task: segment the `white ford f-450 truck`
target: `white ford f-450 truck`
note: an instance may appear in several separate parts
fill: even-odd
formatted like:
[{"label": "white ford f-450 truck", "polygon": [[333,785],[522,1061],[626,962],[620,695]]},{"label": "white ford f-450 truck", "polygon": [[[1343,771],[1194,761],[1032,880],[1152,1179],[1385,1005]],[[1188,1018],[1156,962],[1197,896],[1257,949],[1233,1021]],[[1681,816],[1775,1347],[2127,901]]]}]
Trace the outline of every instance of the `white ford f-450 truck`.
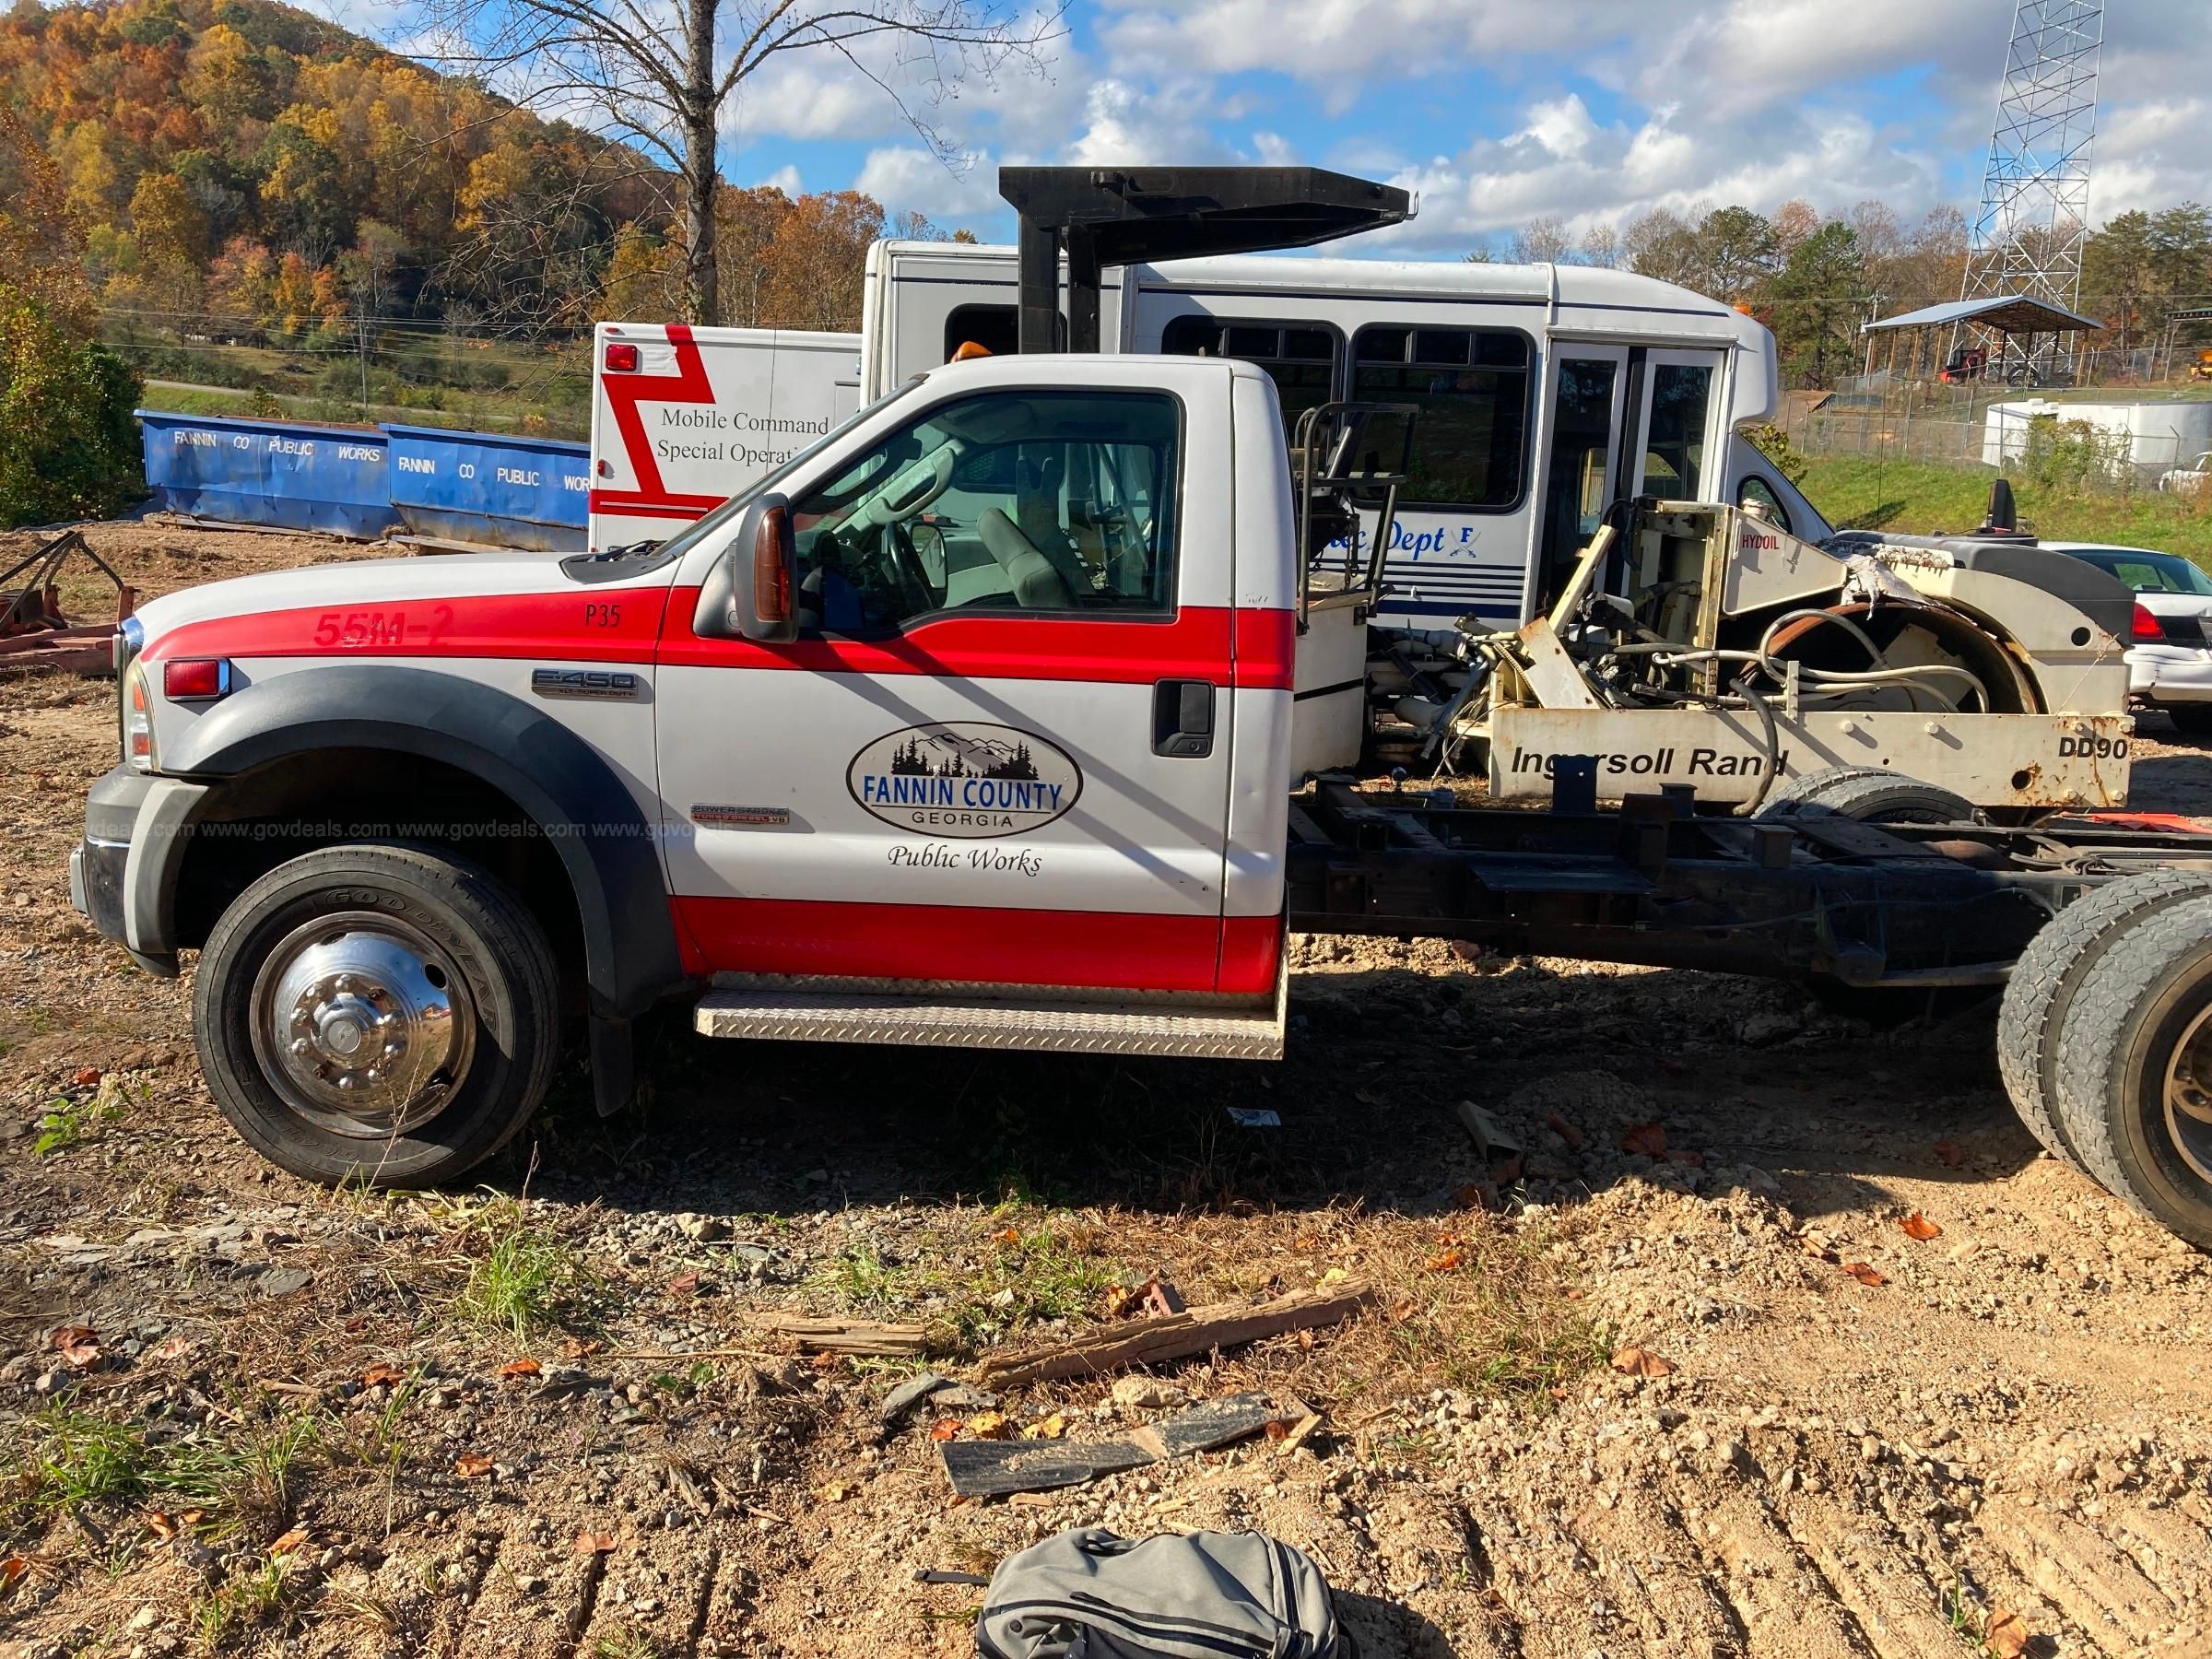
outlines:
[{"label": "white ford f-450 truck", "polygon": [[[303,1176],[419,1184],[458,1176],[513,1135],[546,1090],[564,1023],[582,1015],[602,1110],[631,1093],[629,1022],[663,998],[689,995],[703,1033],[1261,1058],[1282,1051],[1288,929],[1450,935],[1565,955],[1738,969],[1879,988],[2001,982],[2054,911],[2152,880],[2212,894],[2192,838],[2083,823],[2069,830],[1863,821],[1870,768],[1792,792],[1759,818],[1705,811],[1680,787],[1596,811],[1588,766],[1556,765],[1553,810],[1468,808],[1445,794],[1302,780],[1358,762],[1360,700],[1305,695],[1364,673],[1373,587],[1308,565],[1330,535],[1297,505],[1279,401],[1261,369],[1227,359],[1039,355],[951,364],[901,386],[671,540],[606,555],[443,558],[322,566],[192,588],[146,604],[119,647],[121,763],[95,785],[71,876],[77,907],[156,972],[197,949],[194,1039],[220,1109],[260,1152]],[[2212,1120],[2168,1111],[2196,1036],[2145,1012],[2113,1077],[2157,1074],[2159,1088],[2045,1110],[2067,1077],[2036,1083],[2022,1111],[2103,1178],[2200,1241],[2212,1241]],[[2097,959],[2065,992],[2121,1027],[2141,1011]],[[1913,819],[1909,784],[1891,779],[1879,818]],[[2066,1011],[2038,1003],[2029,1054]]]}]

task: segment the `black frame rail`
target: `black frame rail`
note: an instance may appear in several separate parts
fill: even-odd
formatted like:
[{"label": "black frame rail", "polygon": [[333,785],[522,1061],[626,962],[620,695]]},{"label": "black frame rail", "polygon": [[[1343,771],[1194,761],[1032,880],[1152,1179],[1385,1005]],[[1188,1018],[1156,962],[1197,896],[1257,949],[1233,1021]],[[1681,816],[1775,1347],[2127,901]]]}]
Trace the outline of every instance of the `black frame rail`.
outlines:
[{"label": "black frame rail", "polygon": [[1751,819],[1703,815],[1687,788],[1629,797],[1616,813],[1596,811],[1587,778],[1570,779],[1550,811],[1457,806],[1447,792],[1371,791],[1327,779],[1291,802],[1286,924],[1295,931],[1463,939],[1513,952],[1899,988],[2002,983],[2027,941],[2059,910],[2106,880],[2157,867],[2212,868],[2212,835],[2117,830],[2085,820],[2052,820],[2040,827],[1875,825],[1813,811]]}]

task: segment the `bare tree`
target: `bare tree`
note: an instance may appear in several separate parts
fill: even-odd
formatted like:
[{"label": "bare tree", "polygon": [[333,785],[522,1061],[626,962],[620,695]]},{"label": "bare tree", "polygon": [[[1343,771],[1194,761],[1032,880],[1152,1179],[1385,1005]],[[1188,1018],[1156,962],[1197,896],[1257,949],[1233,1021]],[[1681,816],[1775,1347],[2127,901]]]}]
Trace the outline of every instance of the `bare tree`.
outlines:
[{"label": "bare tree", "polygon": [[1610,222],[1596,222],[1585,231],[1579,249],[1579,259],[1583,264],[1600,268],[1616,268],[1622,263],[1623,253],[1620,236]]},{"label": "bare tree", "polygon": [[712,324],[721,317],[715,206],[722,179],[717,147],[724,111],[752,76],[806,53],[827,54],[879,88],[941,159],[953,165],[957,151],[932,125],[932,111],[963,79],[987,81],[1010,63],[1041,71],[1046,47],[1063,32],[1064,0],[1024,10],[1019,0],[420,0],[433,54],[544,111],[632,141],[669,166],[680,182],[683,213],[683,293],[685,312],[695,324]]},{"label": "bare tree", "polygon": [[1572,245],[1568,226],[1558,217],[1545,216],[1534,219],[1511,237],[1508,259],[1512,264],[1558,264],[1566,258]]}]

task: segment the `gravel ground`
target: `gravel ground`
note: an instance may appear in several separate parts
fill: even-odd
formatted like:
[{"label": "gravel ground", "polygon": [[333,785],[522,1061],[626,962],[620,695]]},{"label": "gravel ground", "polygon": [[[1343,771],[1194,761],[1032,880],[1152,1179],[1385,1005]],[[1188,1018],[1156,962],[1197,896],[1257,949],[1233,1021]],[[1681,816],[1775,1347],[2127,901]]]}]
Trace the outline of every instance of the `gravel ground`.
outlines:
[{"label": "gravel ground", "polygon": [[[1279,1067],[705,1043],[674,1017],[648,1034],[649,1100],[602,1123],[572,1070],[533,1132],[465,1194],[328,1194],[259,1164],[218,1117],[191,1057],[184,984],[145,977],[69,912],[64,869],[87,785],[113,752],[112,687],[43,677],[0,685],[8,880],[0,901],[0,1654],[955,1655],[970,1650],[974,1589],[915,1583],[918,1569],[979,1570],[1060,1526],[1265,1528],[1308,1549],[1327,1571],[1364,1654],[1676,1655],[2183,1654],[2212,1653],[2212,1270],[2034,1147],[1998,1089],[1986,1007],[1877,1031],[1777,984],[1322,937],[1296,941],[1292,1055]],[[1378,1304],[1351,1324],[1112,1380],[939,1398],[888,1429],[877,1404],[920,1360],[807,1360],[747,1323],[759,1311],[799,1309],[925,1324],[936,1371],[967,1381],[980,1357],[1089,1325],[1156,1274],[1199,1303],[1368,1280]],[[1294,1450],[1266,1439],[1043,1495],[956,1501],[938,1441],[1022,1431],[1096,1439],[1244,1387],[1298,1400],[1323,1420]],[[99,538],[144,590],[358,550],[338,545],[111,525]],[[2138,806],[2212,810],[2212,759],[2146,724]],[[1486,1160],[1452,1111],[1481,1105],[1524,1150]],[[1229,1108],[1273,1108],[1277,1127],[1238,1127]]]}]

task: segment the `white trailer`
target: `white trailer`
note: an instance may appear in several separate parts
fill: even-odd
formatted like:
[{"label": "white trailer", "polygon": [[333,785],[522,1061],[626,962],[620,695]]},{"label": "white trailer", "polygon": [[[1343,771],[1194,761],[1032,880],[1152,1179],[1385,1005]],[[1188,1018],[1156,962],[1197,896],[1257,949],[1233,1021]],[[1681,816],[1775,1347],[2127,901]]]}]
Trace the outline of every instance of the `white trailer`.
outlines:
[{"label": "white trailer", "polygon": [[589,547],[592,551],[666,537],[832,429],[859,406],[861,338],[853,334],[601,323],[594,337]]}]

